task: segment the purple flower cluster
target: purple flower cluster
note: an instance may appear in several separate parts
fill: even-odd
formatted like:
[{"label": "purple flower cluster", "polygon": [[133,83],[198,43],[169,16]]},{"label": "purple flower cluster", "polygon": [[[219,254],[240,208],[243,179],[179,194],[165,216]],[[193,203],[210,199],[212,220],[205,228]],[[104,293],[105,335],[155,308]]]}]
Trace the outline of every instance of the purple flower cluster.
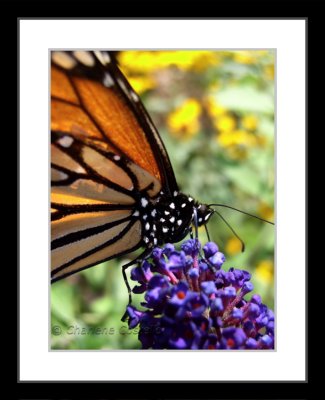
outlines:
[{"label": "purple flower cluster", "polygon": [[139,310],[129,304],[127,309],[129,328],[134,328],[139,325],[139,339],[145,349],[274,349],[274,313],[263,304],[259,295],[252,295],[249,301],[244,297],[253,290],[253,285],[250,281],[251,275],[247,271],[231,268],[227,272],[221,268],[225,260],[225,256],[219,250],[215,243],[209,241],[203,248],[204,257],[201,253],[200,244],[197,239],[190,239],[183,243],[180,251],[176,251],[173,245],[167,244],[162,248],[155,248],[152,253],[150,261],[146,260],[132,270],[130,279],[137,281],[139,285],[134,287],[133,293],[144,293],[145,301],[140,304],[145,310]]}]

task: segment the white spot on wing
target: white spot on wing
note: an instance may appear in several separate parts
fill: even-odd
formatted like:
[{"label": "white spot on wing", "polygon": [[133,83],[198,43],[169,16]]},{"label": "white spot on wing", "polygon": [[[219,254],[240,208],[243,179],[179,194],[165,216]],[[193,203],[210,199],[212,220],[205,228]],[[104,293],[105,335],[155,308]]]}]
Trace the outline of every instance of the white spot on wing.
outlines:
[{"label": "white spot on wing", "polygon": [[171,213],[168,211],[164,211],[165,216],[166,215],[169,215]]},{"label": "white spot on wing", "polygon": [[178,220],[177,223],[178,227],[179,226],[182,224],[182,220]]},{"label": "white spot on wing", "polygon": [[69,136],[65,136],[61,138],[58,141],[58,142],[62,147],[66,148],[70,147],[73,142],[73,138]]},{"label": "white spot on wing", "polygon": [[189,197],[188,196],[188,201],[191,202],[193,201],[193,198]]},{"label": "white spot on wing", "polygon": [[145,243],[148,243],[149,242],[149,238],[145,236],[144,235],[144,239],[143,237]]},{"label": "white spot on wing", "polygon": [[180,206],[183,208],[185,208],[186,207],[186,203],[184,203]]},{"label": "white spot on wing", "polygon": [[52,55],[52,60],[58,65],[65,69],[71,69],[76,66],[76,60],[74,60],[67,52],[61,51],[57,51],[59,52],[53,52]]},{"label": "white spot on wing", "polygon": [[145,220],[147,219],[147,214],[145,214],[145,216],[144,214],[142,218]]},{"label": "white spot on wing", "polygon": [[170,203],[169,207],[172,209],[175,209],[175,204],[174,203]]},{"label": "white spot on wing", "polygon": [[177,190],[176,192],[175,190],[173,194],[175,198],[178,194]]},{"label": "white spot on wing", "polygon": [[156,209],[153,209],[151,213],[152,217],[155,217],[157,213]]},{"label": "white spot on wing", "polygon": [[139,97],[138,96],[135,92],[131,91],[130,94],[133,101],[137,102],[139,101]]},{"label": "white spot on wing", "polygon": [[107,64],[111,62],[111,59],[108,53],[107,52],[103,52],[102,55],[105,63]]},{"label": "white spot on wing", "polygon": [[168,232],[168,228],[167,227],[163,227],[162,230],[164,233]]},{"label": "white spot on wing", "polygon": [[154,241],[154,245],[157,245],[157,238],[154,238],[153,243]]},{"label": "white spot on wing", "polygon": [[150,229],[150,225],[148,221],[145,226],[145,229],[148,230]]},{"label": "white spot on wing", "polygon": [[119,78],[117,78],[117,80],[121,88],[125,94],[129,97],[129,92],[126,87],[123,81]]},{"label": "white spot on wing", "polygon": [[107,52],[95,51],[94,52],[97,58],[103,66],[104,65],[105,65],[109,63],[110,62],[110,58]]},{"label": "white spot on wing", "polygon": [[92,55],[89,51],[74,51],[73,53],[79,62],[89,67],[93,66],[95,65],[95,61]]},{"label": "white spot on wing", "polygon": [[175,219],[174,215],[173,217],[172,217],[169,219],[171,223],[174,223]]},{"label": "white spot on wing", "polygon": [[164,218],[160,218],[161,223],[162,222],[165,222],[165,219]]},{"label": "white spot on wing", "polygon": [[135,216],[139,216],[139,211],[138,210],[134,211],[135,212],[131,215]]},{"label": "white spot on wing", "polygon": [[112,87],[114,85],[114,81],[111,76],[108,72],[105,72],[103,81],[103,85],[106,87]]}]

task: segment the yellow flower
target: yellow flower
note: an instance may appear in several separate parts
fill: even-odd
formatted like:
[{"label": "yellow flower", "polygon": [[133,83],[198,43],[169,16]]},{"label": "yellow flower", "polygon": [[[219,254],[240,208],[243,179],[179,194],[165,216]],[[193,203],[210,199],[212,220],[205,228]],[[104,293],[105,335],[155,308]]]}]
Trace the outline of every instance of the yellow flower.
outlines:
[{"label": "yellow flower", "polygon": [[136,93],[140,94],[155,87],[155,81],[149,76],[132,76],[128,78],[128,79],[131,85],[135,91]]},{"label": "yellow flower", "polygon": [[229,157],[235,160],[246,160],[248,156],[248,153],[247,149],[239,146],[235,146],[227,148],[227,153]]},{"label": "yellow flower", "polygon": [[214,66],[220,63],[220,57],[218,52],[210,51],[204,51],[179,50],[175,51],[124,51],[118,54],[118,58],[119,64],[130,72],[137,73],[145,73],[169,67],[173,65],[183,70],[192,70],[201,71],[212,65]]},{"label": "yellow flower", "polygon": [[150,72],[155,69],[155,58],[156,60],[155,52],[143,51],[123,51],[118,54],[118,61],[120,65],[123,69],[129,73],[146,73]]},{"label": "yellow flower", "polygon": [[275,73],[274,68],[274,64],[268,64],[270,65],[266,65],[264,68],[265,77],[270,80],[274,80],[274,75]]},{"label": "yellow flower", "polygon": [[179,108],[178,108],[169,115],[167,120],[167,124],[171,132],[177,136],[181,136],[186,138],[190,138],[198,132],[200,128],[199,118],[201,114],[201,107],[197,100],[190,98],[184,101]]},{"label": "yellow flower", "polygon": [[258,122],[257,118],[253,115],[249,114],[249,115],[244,116],[241,121],[243,128],[249,130],[256,130]]},{"label": "yellow flower", "polygon": [[222,116],[216,119],[215,121],[215,125],[218,130],[222,132],[228,132],[233,130],[236,126],[236,121],[232,116],[228,115],[222,115]]},{"label": "yellow flower", "polygon": [[254,147],[259,145],[259,141],[257,136],[250,132],[243,130],[237,129],[239,130],[228,131],[224,131],[217,135],[217,140],[220,146],[227,149],[227,153],[231,158],[239,160],[243,160],[247,158],[248,154],[248,150],[250,147]]},{"label": "yellow flower", "polygon": [[227,254],[233,255],[241,252],[242,248],[241,242],[236,238],[230,238],[227,242],[225,247],[226,253]]},{"label": "yellow flower", "polygon": [[267,55],[268,51],[261,50],[259,51],[254,50],[252,51],[234,51],[233,54],[233,58],[236,62],[244,64],[254,64],[258,62],[260,58]]},{"label": "yellow flower", "polygon": [[236,62],[244,64],[253,64],[256,62],[256,58],[248,51],[236,51],[238,52],[234,52],[234,57],[233,57]]},{"label": "yellow flower", "polygon": [[215,66],[219,65],[221,61],[220,56],[217,52],[207,51],[199,51],[192,64],[192,69],[199,72],[204,70],[208,68],[210,66]]},{"label": "yellow flower", "polygon": [[255,277],[261,281],[265,283],[269,284],[273,282],[274,270],[274,266],[272,261],[270,260],[262,260],[257,266],[255,273]]},{"label": "yellow flower", "polygon": [[274,217],[274,212],[273,208],[268,205],[267,204],[262,202],[259,206],[258,208],[258,212],[261,217],[267,220],[272,221],[273,221]]},{"label": "yellow flower", "polygon": [[256,145],[257,141],[256,140],[256,136],[253,134],[244,130],[234,130],[232,131],[225,131],[220,133],[217,137],[219,144],[223,147],[228,147],[232,146],[239,145],[246,147],[250,147]]},{"label": "yellow flower", "polygon": [[209,96],[205,99],[204,103],[210,116],[213,118],[219,117],[227,112],[227,110],[217,102],[216,101],[213,96]]}]

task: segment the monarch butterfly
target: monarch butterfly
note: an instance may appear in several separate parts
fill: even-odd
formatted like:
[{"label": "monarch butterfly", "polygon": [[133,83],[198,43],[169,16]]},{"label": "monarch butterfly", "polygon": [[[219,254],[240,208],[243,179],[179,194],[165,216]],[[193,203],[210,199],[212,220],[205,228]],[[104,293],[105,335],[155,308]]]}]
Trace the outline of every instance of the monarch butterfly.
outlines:
[{"label": "monarch butterfly", "polygon": [[206,224],[215,210],[180,192],[174,174],[166,149],[150,117],[136,94],[120,70],[111,51],[52,51],[51,56],[51,275],[53,282],[100,263],[134,251],[140,247],[144,248],[143,256],[150,254],[153,247],[168,242],[178,242],[190,232],[193,222],[196,227]]}]

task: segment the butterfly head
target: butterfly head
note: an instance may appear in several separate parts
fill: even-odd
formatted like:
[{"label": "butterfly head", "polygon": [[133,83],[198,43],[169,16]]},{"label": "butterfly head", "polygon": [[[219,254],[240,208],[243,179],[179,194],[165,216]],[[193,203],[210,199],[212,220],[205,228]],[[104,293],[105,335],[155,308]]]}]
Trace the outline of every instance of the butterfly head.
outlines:
[{"label": "butterfly head", "polygon": [[195,204],[196,213],[197,217],[197,222],[198,226],[201,226],[206,224],[209,220],[212,215],[213,215],[214,212],[215,211],[208,206],[209,205],[197,203],[199,204]]}]

